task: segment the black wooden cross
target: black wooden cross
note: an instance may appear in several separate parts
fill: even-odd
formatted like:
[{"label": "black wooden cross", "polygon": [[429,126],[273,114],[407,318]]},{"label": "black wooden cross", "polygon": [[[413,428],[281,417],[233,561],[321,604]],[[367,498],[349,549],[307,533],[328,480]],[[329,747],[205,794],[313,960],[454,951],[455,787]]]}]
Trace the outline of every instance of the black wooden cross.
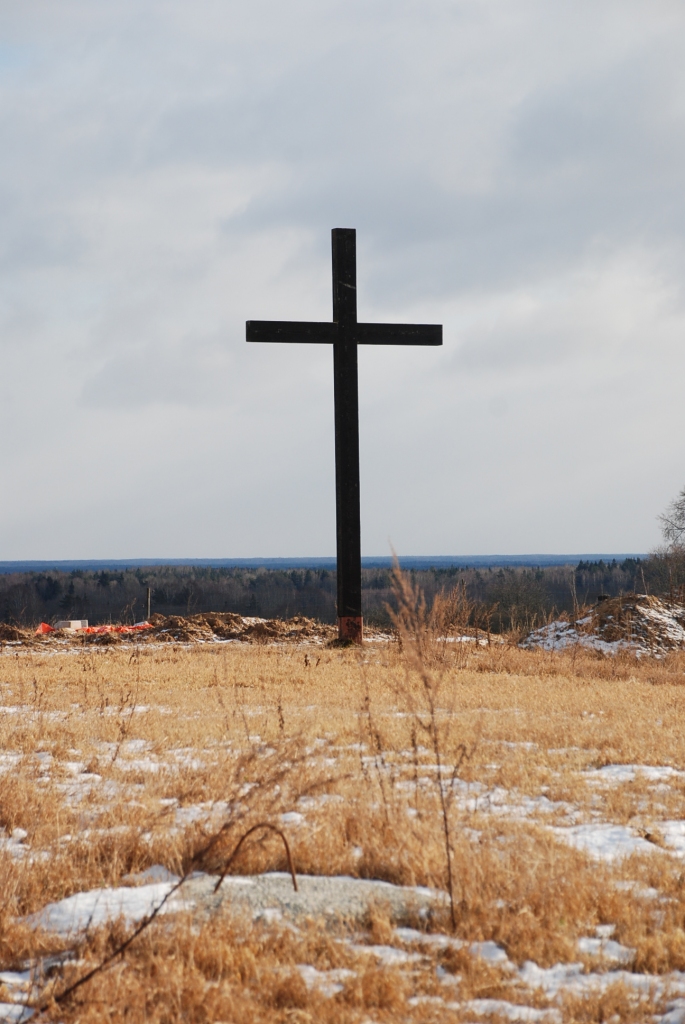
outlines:
[{"label": "black wooden cross", "polygon": [[335,457],[336,467],[337,569],[337,607],[339,638],[362,642],[361,562],[357,346],[361,344],[442,346],[442,325],[358,324],[356,286],[356,233],[354,229],[335,228],[332,233],[333,322],[247,321],[246,326],[246,341],[253,342],[333,343],[334,362]]}]

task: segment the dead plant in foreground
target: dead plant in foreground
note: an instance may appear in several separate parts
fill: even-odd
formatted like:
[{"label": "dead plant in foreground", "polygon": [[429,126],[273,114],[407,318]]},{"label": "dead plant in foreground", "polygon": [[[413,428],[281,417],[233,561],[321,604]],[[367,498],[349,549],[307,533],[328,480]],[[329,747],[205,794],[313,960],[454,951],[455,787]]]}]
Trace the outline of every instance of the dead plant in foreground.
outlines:
[{"label": "dead plant in foreground", "polygon": [[[22,1004],[28,1009],[33,1009],[39,1014],[43,1014],[53,1007],[67,1003],[77,991],[122,957],[132,945],[151,925],[191,876],[222,843],[229,829],[233,827],[233,821],[225,824],[192,858],[182,876],[172,887],[153,910],[141,920],[131,933],[122,940],[96,965],[59,992],[52,992],[47,1000],[41,1001],[37,1006],[30,1003]],[[269,822],[258,822],[242,834],[236,845],[224,864],[222,871],[214,889],[215,894],[247,839],[257,831],[266,830],[280,837],[284,847],[295,891],[298,891],[297,880],[289,844],[283,830]]]},{"label": "dead plant in foreground", "polygon": [[22,1005],[41,1015],[56,1007],[68,1004],[77,992],[116,963],[123,962],[129,949],[150,927],[196,870],[216,872],[219,876],[214,891],[218,890],[226,875],[249,846],[261,845],[265,832],[280,839],[295,891],[298,889],[294,863],[290,845],[283,829],[274,823],[285,808],[291,808],[301,796],[309,796],[332,784],[331,772],[311,770],[309,755],[298,736],[268,748],[255,743],[249,752],[238,756],[231,769],[228,817],[221,826],[209,833],[203,830],[190,839],[190,848],[184,857],[181,876],[151,912],[132,930],[126,929],[97,964],[64,986],[64,970],[58,971],[52,980],[49,993]]},{"label": "dead plant in foreground", "polygon": [[[447,693],[444,670],[437,670],[430,665],[435,662],[436,624],[442,627],[446,609],[443,600],[435,600],[433,610],[428,611],[423,593],[414,586],[395,561],[392,574],[392,585],[398,611],[389,610],[401,641],[404,657],[404,676],[395,685],[396,696],[411,717],[416,727],[411,735],[415,745],[417,729],[427,738],[436,764],[435,782],[441,815],[451,922],[453,931],[457,926],[454,888],[452,835],[455,828],[454,813],[455,786],[463,763],[473,755],[475,744],[470,749],[462,741],[455,746],[451,741],[454,722],[454,709]],[[447,763],[448,750],[453,761],[450,767]]]}]

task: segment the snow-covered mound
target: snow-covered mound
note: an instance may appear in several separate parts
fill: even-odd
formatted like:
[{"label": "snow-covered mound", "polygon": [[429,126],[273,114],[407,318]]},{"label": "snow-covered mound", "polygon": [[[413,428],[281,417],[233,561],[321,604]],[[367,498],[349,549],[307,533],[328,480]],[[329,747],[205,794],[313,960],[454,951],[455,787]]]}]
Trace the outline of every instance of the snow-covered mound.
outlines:
[{"label": "snow-covered mound", "polygon": [[669,651],[685,647],[685,606],[644,594],[628,594],[599,602],[590,612],[574,622],[564,618],[550,623],[532,632],[520,643],[520,647],[559,650],[574,645],[613,654],[621,650],[629,650],[638,654],[663,655]]}]

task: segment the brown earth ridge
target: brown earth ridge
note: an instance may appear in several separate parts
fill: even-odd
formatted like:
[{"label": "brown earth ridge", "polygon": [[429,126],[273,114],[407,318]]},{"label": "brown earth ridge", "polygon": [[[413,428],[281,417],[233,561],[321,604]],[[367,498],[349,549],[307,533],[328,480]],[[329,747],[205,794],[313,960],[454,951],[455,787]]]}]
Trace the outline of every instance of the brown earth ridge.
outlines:
[{"label": "brown earth ridge", "polygon": [[303,616],[296,616],[285,620],[244,617],[235,613],[213,613],[209,612],[185,617],[154,614],[150,619],[151,628],[129,633],[109,632],[98,634],[61,630],[43,634],[9,624],[0,623],[0,645],[15,645],[37,647],[49,647],[69,645],[88,645],[103,646],[119,644],[180,643],[202,643],[231,640],[252,643],[295,643],[324,644],[336,639],[337,628]]},{"label": "brown earth ridge", "polygon": [[[597,603],[594,607],[580,611],[576,618],[563,616],[526,634],[493,635],[468,627],[446,628],[444,636],[434,636],[435,640],[510,643],[524,648],[563,649],[576,644],[608,655],[620,651],[663,656],[666,652],[685,648],[685,605],[651,595],[631,593]],[[150,628],[123,633],[113,632],[94,633],[60,630],[43,634],[11,624],[0,623],[0,647],[60,648],[78,646],[104,646],[124,644],[196,644],[235,641],[255,644],[321,645],[336,644],[337,627],[303,616],[296,616],[286,619],[265,619],[228,612],[219,613],[209,612],[185,616],[155,614],[150,617]],[[365,626],[365,639],[386,642],[394,638],[394,631]]]}]

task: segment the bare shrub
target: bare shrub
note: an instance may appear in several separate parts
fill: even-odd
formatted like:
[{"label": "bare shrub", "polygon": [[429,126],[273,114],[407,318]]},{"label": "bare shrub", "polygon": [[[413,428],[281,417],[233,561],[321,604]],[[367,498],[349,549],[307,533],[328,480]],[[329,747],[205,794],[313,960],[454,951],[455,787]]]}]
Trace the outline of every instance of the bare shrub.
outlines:
[{"label": "bare shrub", "polygon": [[408,711],[416,728],[428,741],[437,767],[435,782],[440,807],[451,921],[453,931],[457,925],[453,863],[453,836],[456,826],[454,807],[454,787],[462,765],[474,752],[462,742],[454,743],[453,733],[455,724],[454,689],[447,686],[445,672],[435,668],[435,648],[443,636],[445,628],[463,610],[465,599],[461,592],[448,599],[437,596],[429,613],[423,596],[396,564],[393,573],[393,584],[397,607],[393,619],[402,643],[405,661],[405,674],[394,687],[400,704]]}]

